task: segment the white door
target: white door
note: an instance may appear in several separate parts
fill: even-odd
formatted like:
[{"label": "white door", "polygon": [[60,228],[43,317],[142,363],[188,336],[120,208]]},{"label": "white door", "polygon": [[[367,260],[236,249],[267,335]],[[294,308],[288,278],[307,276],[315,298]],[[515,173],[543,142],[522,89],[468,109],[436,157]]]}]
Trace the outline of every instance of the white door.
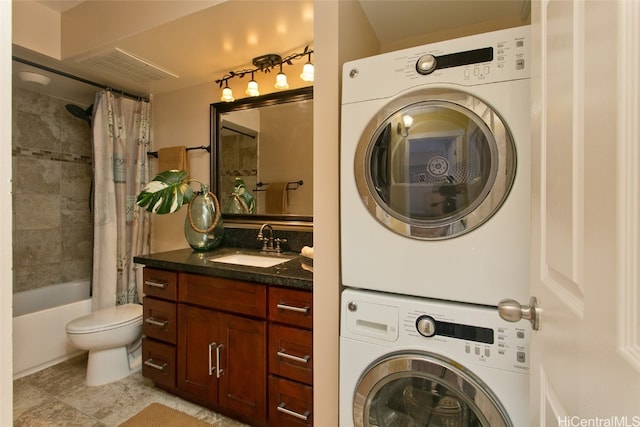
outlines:
[{"label": "white door", "polygon": [[635,0],[595,1],[544,0],[532,2],[533,77],[532,81],[533,131],[532,135],[533,227],[531,294],[537,297],[541,309],[540,330],[533,336],[531,362],[531,426],[640,426],[640,213],[640,87],[638,81],[640,77],[640,2]]}]

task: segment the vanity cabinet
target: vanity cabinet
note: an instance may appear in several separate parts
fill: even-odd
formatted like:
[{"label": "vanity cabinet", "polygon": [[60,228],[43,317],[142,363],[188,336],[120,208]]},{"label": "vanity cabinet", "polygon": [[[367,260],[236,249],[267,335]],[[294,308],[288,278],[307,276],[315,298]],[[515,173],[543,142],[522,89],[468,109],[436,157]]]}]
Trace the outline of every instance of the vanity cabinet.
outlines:
[{"label": "vanity cabinet", "polygon": [[266,418],[266,350],[267,343],[266,300],[266,286],[240,281],[182,273],[179,277],[180,285],[178,311],[178,353],[177,388],[185,393],[206,401],[233,414],[264,422]]},{"label": "vanity cabinet", "polygon": [[143,313],[142,374],[163,388],[173,389],[176,385],[176,354],[177,332],[177,308],[176,304],[178,276],[177,272],[145,268],[143,275],[144,280],[143,289],[145,296],[143,300]]},{"label": "vanity cabinet", "polygon": [[313,347],[312,324],[312,293],[287,288],[271,287],[269,291],[269,424],[275,426],[311,426],[313,413]]},{"label": "vanity cabinet", "polygon": [[151,380],[159,387],[192,401],[255,426],[312,426],[313,390],[312,295],[310,291],[219,277],[145,267],[144,272],[143,375]]}]

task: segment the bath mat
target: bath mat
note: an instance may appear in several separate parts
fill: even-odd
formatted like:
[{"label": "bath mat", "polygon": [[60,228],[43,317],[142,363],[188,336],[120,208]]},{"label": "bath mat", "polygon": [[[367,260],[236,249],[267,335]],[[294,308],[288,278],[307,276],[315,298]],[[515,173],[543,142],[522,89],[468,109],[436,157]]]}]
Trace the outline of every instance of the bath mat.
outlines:
[{"label": "bath mat", "polygon": [[152,403],[140,412],[118,426],[121,427],[210,427],[213,425],[187,414],[158,403]]}]

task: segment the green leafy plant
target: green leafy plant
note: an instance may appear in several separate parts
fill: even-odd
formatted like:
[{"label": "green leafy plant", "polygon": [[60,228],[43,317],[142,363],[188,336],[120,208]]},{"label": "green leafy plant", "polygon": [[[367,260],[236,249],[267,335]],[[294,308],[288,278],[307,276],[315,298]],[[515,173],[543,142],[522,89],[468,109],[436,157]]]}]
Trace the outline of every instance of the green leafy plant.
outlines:
[{"label": "green leafy plant", "polygon": [[192,199],[194,191],[190,186],[189,182],[194,181],[198,182],[202,185],[199,181],[187,178],[188,176],[187,172],[183,170],[168,170],[158,174],[153,180],[146,184],[142,191],[137,195],[136,204],[144,208],[149,212],[159,214],[166,214],[175,212],[180,209],[183,204],[188,203]]}]

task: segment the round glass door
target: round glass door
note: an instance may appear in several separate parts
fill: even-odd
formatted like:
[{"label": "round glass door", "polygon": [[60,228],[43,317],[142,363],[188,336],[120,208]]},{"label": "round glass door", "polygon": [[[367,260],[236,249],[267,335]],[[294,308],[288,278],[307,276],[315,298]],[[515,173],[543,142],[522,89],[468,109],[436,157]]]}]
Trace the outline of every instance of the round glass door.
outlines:
[{"label": "round glass door", "polygon": [[516,153],[512,136],[497,113],[479,99],[463,92],[439,89],[418,91],[390,103],[369,123],[359,142],[355,158],[355,176],[359,194],[370,213],[381,223],[394,232],[416,239],[435,240],[455,237],[470,231],[487,221],[502,205],[512,187],[516,168]]},{"label": "round glass door", "polygon": [[483,383],[470,372],[439,356],[427,353],[392,355],[378,362],[365,373],[357,385],[354,400],[354,427],[512,427],[511,421],[503,408],[491,391],[483,387]]}]

